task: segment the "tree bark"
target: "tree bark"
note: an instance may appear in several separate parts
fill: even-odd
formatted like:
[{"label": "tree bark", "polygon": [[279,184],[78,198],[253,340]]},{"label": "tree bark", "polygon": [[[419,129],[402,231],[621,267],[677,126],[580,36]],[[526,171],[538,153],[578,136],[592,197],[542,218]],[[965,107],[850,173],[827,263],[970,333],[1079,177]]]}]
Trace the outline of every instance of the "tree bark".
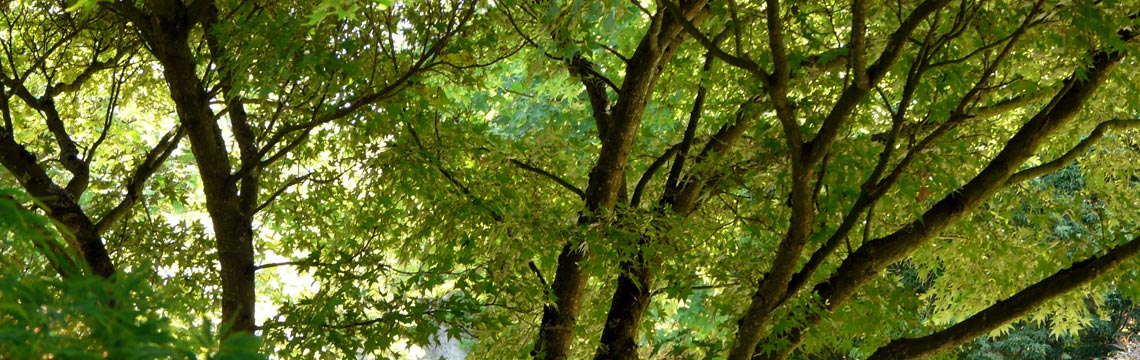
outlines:
[{"label": "tree bark", "polygon": [[[966,185],[942,199],[917,219],[892,234],[866,242],[845,259],[829,279],[816,285],[814,289],[822,303],[823,311],[812,311],[800,326],[793,329],[784,337],[791,344],[769,358],[784,359],[802,342],[804,331],[822,319],[822,313],[832,311],[843,305],[865,284],[880,273],[889,265],[900,260],[927,240],[969,212],[995,193],[1009,184],[1009,180],[1023,163],[1036,153],[1041,144],[1056,130],[1068,123],[1104,81],[1109,73],[1123,58],[1124,53],[1099,51],[1093,54],[1091,66],[1069,76],[1064,82],[1062,88],[1046,106],[1029,119],[990,163]],[[1121,32],[1121,38],[1126,41],[1135,36],[1130,32]]]},{"label": "tree bark", "polygon": [[[616,287],[611,300],[611,304],[601,338],[601,344],[595,354],[594,360],[610,359],[623,360],[631,360],[638,359],[638,336],[640,324],[651,302],[651,293],[654,281],[654,273],[646,258],[646,251],[642,246],[638,246],[638,251],[631,260],[621,262],[619,266],[621,272],[618,277]],[[650,240],[642,240],[642,245]]]},{"label": "tree bark", "polygon": [[[791,216],[787,233],[778,247],[776,256],[770,268],[759,282],[748,308],[738,323],[738,329],[728,359],[744,360],[752,357],[775,308],[780,306],[788,293],[788,286],[799,264],[803,249],[812,233],[815,219],[816,180],[816,174],[841,129],[857,107],[867,96],[873,86],[883,79],[888,69],[897,61],[907,40],[923,21],[946,5],[950,0],[927,0],[918,5],[891,36],[877,61],[867,68],[852,69],[860,80],[847,87],[825,118],[819,131],[809,142],[803,143],[796,124],[795,115],[786,103],[786,86],[788,70],[779,66],[769,80],[768,91],[775,103],[777,114],[784,126],[792,164]],[[770,0],[768,4],[768,19],[770,36],[776,65],[786,63],[784,52],[778,45],[782,44],[778,1]],[[852,63],[862,63],[863,59],[852,59]]]},{"label": "tree bark", "polygon": [[578,311],[580,307],[588,278],[587,274],[583,273],[580,263],[585,260],[585,252],[572,243],[567,243],[563,248],[559,256],[557,268],[551,291],[556,297],[556,304],[544,306],[542,322],[538,339],[532,352],[533,356],[549,360],[564,360],[568,358],[571,345],[573,341],[573,329],[576,323]]},{"label": "tree bark", "polygon": [[162,66],[164,75],[180,121],[185,127],[203,184],[207,210],[212,222],[217,251],[221,268],[223,337],[238,333],[252,333],[256,328],[254,321],[255,301],[255,270],[253,244],[252,213],[243,210],[236,183],[231,179],[232,167],[221,130],[217,123],[215,114],[209,106],[209,98],[204,83],[196,75],[196,62],[189,41],[191,28],[205,19],[214,6],[212,1],[200,0],[188,6],[177,0],[156,0],[147,2],[146,11],[124,4],[112,5],[138,28],[152,53]]},{"label": "tree bark", "polygon": [[[86,189],[89,181],[89,165],[79,155],[76,145],[66,130],[53,98],[60,93],[64,87],[80,87],[94,72],[111,67],[94,61],[88,65],[83,74],[68,85],[49,85],[40,98],[33,95],[15,72],[10,76],[0,69],[0,108],[6,128],[0,126],[0,162],[16,179],[27,192],[39,202],[38,206],[44,210],[47,216],[56,221],[58,230],[68,242],[83,258],[92,273],[103,278],[112,278],[116,271],[97,226],[76,201]],[[28,107],[39,111],[45,118],[47,126],[57,141],[60,153],[60,161],[73,176],[66,186],[60,186],[53,181],[43,166],[38,163],[36,156],[15,140],[15,133],[12,110],[9,101],[12,95],[21,98]],[[64,253],[54,254],[71,260],[71,255]],[[11,69],[15,71],[17,64],[7,64]],[[65,271],[74,270],[64,267],[58,268]],[[60,273],[64,278],[73,274]],[[83,29],[71,29],[77,33]]]},{"label": "tree bark", "polygon": [[1048,301],[1090,282],[1101,275],[1112,271],[1124,262],[1140,254],[1140,237],[1136,237],[1124,244],[1112,249],[1102,256],[1088,258],[1056,273],[1028,287],[1008,298],[997,302],[982,311],[955,325],[929,335],[917,338],[901,338],[893,340],[885,346],[880,348],[867,359],[872,360],[912,359],[925,357],[958,346],[986,333],[999,326],[1012,322]]},{"label": "tree bark", "polygon": [[[589,77],[587,72],[589,63],[581,63],[578,57],[575,71],[581,77],[590,97],[602,147],[596,164],[590,174],[585,200],[587,212],[580,217],[579,224],[585,225],[605,221],[624,191],[626,165],[641,122],[643,113],[661,73],[660,67],[671,58],[681,40],[682,25],[663,11],[659,10],[628,63],[615,106],[608,110],[608,96],[598,79]],[[578,249],[578,244],[572,242],[564,246],[559,258],[559,262],[552,288],[557,304],[545,306],[539,336],[532,355],[552,360],[568,358],[573,336],[573,330],[589,276],[582,272],[581,265],[587,255]],[[648,303],[648,289],[631,289],[627,286],[622,288],[630,297],[611,304],[611,315],[624,318],[612,323],[617,326],[606,326],[602,336],[603,342],[597,356],[601,358],[623,357],[602,349],[636,349],[636,328]],[[704,10],[704,0],[683,3],[685,17],[691,19]],[[643,292],[644,296],[636,297]]]},{"label": "tree bark", "polygon": [[[68,242],[77,245],[80,254],[95,275],[105,278],[110,278],[117,272],[114,265],[95,225],[67,191],[53,182],[45,171],[36,161],[36,157],[15,141],[10,131],[6,129],[0,135],[0,163],[12,173],[26,191],[40,202],[48,217],[63,225],[60,231]],[[68,254],[57,254],[64,256]]]}]

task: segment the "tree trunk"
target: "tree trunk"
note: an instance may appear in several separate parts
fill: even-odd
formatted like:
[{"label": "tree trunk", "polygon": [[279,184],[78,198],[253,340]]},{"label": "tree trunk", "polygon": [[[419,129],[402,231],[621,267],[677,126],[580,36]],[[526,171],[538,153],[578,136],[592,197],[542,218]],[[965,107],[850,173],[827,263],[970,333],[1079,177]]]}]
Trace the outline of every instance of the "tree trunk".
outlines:
[{"label": "tree trunk", "polygon": [[644,256],[644,249],[630,260],[621,262],[620,266],[621,272],[617,280],[617,286],[613,295],[605,327],[601,336],[601,343],[595,355],[595,360],[609,359],[626,360],[638,359],[638,340],[639,326],[651,301],[651,295],[654,279],[654,273]]},{"label": "tree trunk", "polygon": [[577,313],[581,303],[588,278],[582,271],[580,264],[585,258],[585,252],[578,249],[572,242],[564,246],[558,260],[558,266],[552,287],[552,291],[556,297],[556,305],[545,305],[539,337],[532,352],[533,356],[549,360],[564,360],[568,358],[568,354],[573,340],[573,329],[576,323]]},{"label": "tree trunk", "polygon": [[191,146],[203,184],[207,209],[211,219],[221,268],[222,310],[224,337],[238,332],[251,333],[256,329],[254,321],[255,301],[255,270],[253,244],[252,215],[244,211],[235,181],[231,180],[232,167],[221,130],[217,123],[216,117],[209,105],[209,96],[203,83],[196,75],[196,62],[188,39],[191,29],[207,15],[205,10],[212,9],[213,3],[205,0],[196,2],[189,7],[176,0],[148,2],[148,15],[133,7],[123,8],[125,16],[139,28],[152,53],[160,63],[181,123],[186,127]]},{"label": "tree trunk", "polygon": [[[610,110],[605,86],[588,71],[591,64],[576,58],[572,68],[581,77],[590,98],[602,145],[598,160],[591,173],[586,191],[586,207],[588,212],[579,219],[580,224],[591,224],[606,220],[625,189],[625,167],[642,120],[642,116],[661,73],[660,67],[671,58],[682,40],[682,25],[663,10],[659,10],[628,63],[615,106]],[[558,307],[546,306],[538,339],[533,354],[548,359],[567,359],[573,338],[573,331],[588,276],[581,271],[581,263],[587,255],[573,249],[579,245],[572,243],[565,246],[559,258],[558,270],[552,288]],[[648,303],[648,297],[643,297],[636,301],[619,300],[617,307],[611,306],[611,314],[627,318],[616,321],[617,328],[606,327],[620,334],[636,334],[636,328]],[[683,2],[683,16],[693,20],[705,11],[705,1]],[[602,342],[603,348],[618,349],[623,347]],[[621,342],[624,336],[612,336],[603,339]],[[627,355],[612,354],[608,355],[628,359]],[[620,308],[634,304],[633,308]]]}]

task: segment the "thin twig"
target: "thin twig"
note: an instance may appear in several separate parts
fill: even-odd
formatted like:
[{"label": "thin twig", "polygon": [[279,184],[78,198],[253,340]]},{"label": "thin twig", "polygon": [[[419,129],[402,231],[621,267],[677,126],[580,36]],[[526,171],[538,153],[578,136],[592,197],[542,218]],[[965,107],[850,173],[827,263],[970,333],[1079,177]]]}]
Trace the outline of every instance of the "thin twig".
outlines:
[{"label": "thin twig", "polygon": [[585,199],[585,192],[559,176],[537,167],[526,163],[516,159],[509,159],[509,162],[516,165],[522,169],[541,175],[550,179],[577,195],[581,199]]}]

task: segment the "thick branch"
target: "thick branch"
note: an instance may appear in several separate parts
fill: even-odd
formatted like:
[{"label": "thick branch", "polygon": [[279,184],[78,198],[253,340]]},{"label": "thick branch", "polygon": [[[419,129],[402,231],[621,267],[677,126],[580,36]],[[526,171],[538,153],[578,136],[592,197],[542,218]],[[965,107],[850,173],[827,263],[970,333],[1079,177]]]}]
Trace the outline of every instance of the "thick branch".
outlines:
[{"label": "thick branch", "polygon": [[[684,216],[691,212],[707,181],[707,173],[701,174],[691,171],[689,175],[681,176],[686,168],[695,169],[709,157],[710,153],[719,154],[731,148],[743,133],[755,120],[753,116],[744,114],[750,103],[758,102],[759,96],[752,97],[739,108],[733,123],[723,126],[709,141],[702,152],[690,161],[690,153],[703,112],[709,86],[705,82],[712,72],[715,58],[711,52],[706,52],[702,69],[701,80],[681,143],[665,185],[665,189],[659,202],[663,206],[672,206],[674,211]],[[729,33],[727,28],[713,39],[714,44],[719,44]]]},{"label": "thick branch", "polygon": [[[802,252],[812,232],[815,214],[814,192],[817,187],[812,186],[812,181],[817,181],[815,171],[830,149],[841,127],[853,114],[857,105],[863,101],[871,89],[852,84],[846,88],[825,119],[821,128],[811,142],[804,144],[798,137],[798,126],[788,109],[781,109],[785,92],[773,81],[773,89],[768,89],[779,117],[784,124],[786,140],[792,153],[791,216],[784,239],[778,245],[775,257],[769,269],[760,281],[747,309],[739,322],[737,334],[729,354],[729,359],[740,360],[751,359],[773,312],[786,298],[788,286],[802,257]],[[926,0],[915,9],[891,36],[890,40],[877,61],[868,70],[868,86],[873,86],[884,77],[886,71],[897,59],[907,39],[924,20],[945,5],[950,0]],[[769,8],[769,22],[773,17]]]},{"label": "thick branch", "polygon": [[[69,92],[78,91],[82,86],[86,82],[98,72],[103,70],[112,68],[118,66],[118,60],[122,57],[124,52],[121,52],[107,62],[103,62],[96,60],[92,60],[77,77],[70,82],[66,83],[62,82],[57,83],[47,88],[44,95],[45,98],[53,98],[57,95]],[[99,56],[95,53],[93,57]]]},{"label": "thick branch", "polygon": [[[190,34],[193,24],[187,15],[188,7],[178,0],[152,0],[145,2],[147,13],[141,14],[142,19],[129,18],[146,40],[151,52],[161,65],[164,79],[177,112],[180,124],[184,126],[203,186],[206,208],[214,228],[215,245],[220,266],[222,322],[226,328],[225,337],[235,333],[255,331],[256,291],[255,287],[252,215],[244,212],[237,198],[238,190],[231,178],[233,167],[222,130],[209,103],[210,95],[207,84],[197,76],[198,60],[190,43]],[[212,6],[213,1],[201,0],[192,5],[199,10],[204,2]],[[124,5],[120,7],[129,12],[131,8]]]},{"label": "thick branch", "polygon": [[884,141],[884,148],[879,154],[877,162],[870,175],[861,185],[859,195],[852,207],[844,216],[839,226],[823,245],[813,253],[802,269],[792,276],[782,299],[776,306],[780,306],[799,291],[822,265],[847,238],[862,213],[875,205],[897,181],[914,158],[941,135],[931,135],[907,152],[905,156],[885,178],[884,175],[892,158],[915,94],[929,66],[929,58],[932,46],[927,40],[923,45],[907,73],[900,101],[897,106],[898,110],[891,112],[891,126]]},{"label": "thick branch", "polygon": [[[1123,58],[1123,53],[1098,51],[1093,54],[1092,64],[1082,71],[1075,72],[1066,79],[1062,88],[1047,105],[1024,124],[986,168],[963,187],[943,198],[916,220],[887,236],[866,242],[846,259],[827,281],[817,284],[814,289],[827,312],[842,305],[864,284],[879,273],[888,265],[897,261],[953,222],[966,214],[991,195],[1006,185],[1009,178],[1040,146],[1054,131],[1065,124],[1080,110],[1091,95],[1104,81],[1108,73]],[[800,342],[806,330],[822,319],[823,312],[816,310],[804,310],[812,314],[801,325],[788,331],[789,345],[774,358],[783,358]],[[924,140],[928,140],[951,127],[945,124]],[[1133,37],[1132,32],[1120,32],[1125,42]],[[959,113],[951,117],[960,118],[951,122],[962,121],[970,117]],[[1082,81],[1076,73],[1087,74]]]},{"label": "thick branch", "polygon": [[17,79],[13,79],[0,74],[0,78],[27,106],[40,112],[43,116],[49,130],[55,139],[59,148],[60,164],[74,176],[67,186],[68,193],[77,198],[83,193],[89,182],[89,169],[84,161],[79,158],[79,150],[67,130],[54,103],[54,99],[46,94],[42,97],[37,98]]},{"label": "thick branch", "polygon": [[790,67],[787,56],[787,50],[784,43],[783,28],[783,18],[781,17],[779,0],[766,0],[765,12],[770,54],[771,54],[773,65],[772,82],[770,88],[781,88],[785,86],[790,76]]},{"label": "thick branch", "polygon": [[871,89],[870,83],[867,78],[866,67],[866,32],[867,28],[866,21],[868,4],[866,0],[852,0],[852,19],[851,42],[851,55],[849,58],[849,66],[854,78],[855,85],[860,88]]},{"label": "thick branch", "polygon": [[[707,94],[708,87],[705,82],[713,67],[713,57],[712,53],[706,53],[697,92],[694,99],[694,103],[689,115],[689,119],[673,163],[666,181],[662,198],[662,202],[671,204],[675,202],[681,187],[680,182],[682,173],[685,168],[690,149],[693,144],[698,126],[704,110],[704,105]],[[728,33],[722,31],[722,35]],[[635,195],[640,192],[635,191]]]},{"label": "thick branch", "polygon": [[[795,275],[789,283],[789,289],[783,300],[785,301],[801,289],[819,267],[838,247],[841,241],[845,240],[862,212],[872,207],[900,178],[903,172],[916,157],[937,140],[965,121],[977,117],[963,113],[972,104],[995,70],[996,64],[986,67],[972,89],[959,101],[959,105],[948,120],[914,146],[886,177],[882,177],[889,161],[919,82],[926,71],[931,68],[930,61],[935,46],[926,41],[920,51],[920,55],[908,73],[898,111],[892,113],[892,127],[885,139],[884,149],[880,154],[879,160],[871,175],[862,185],[860,195],[852,209],[846,214],[840,226],[822,247],[813,254],[802,270]],[[1010,51],[1019,38],[1030,25],[1029,15],[1019,28],[1006,38],[1007,42],[1000,54],[993,59],[995,64],[999,63]],[[1005,101],[993,107],[1007,109],[1007,103],[1017,104],[1017,101]]]},{"label": "thick branch", "polygon": [[53,182],[45,171],[36,161],[36,157],[15,141],[10,131],[6,129],[0,135],[0,162],[16,179],[31,196],[37,200],[37,205],[44,210],[47,215],[61,225],[60,231],[68,242],[76,248],[96,275],[106,278],[112,277],[116,271],[107,251],[94,225],[68,192]]},{"label": "thick branch", "polygon": [[932,334],[917,338],[901,338],[893,340],[885,346],[877,350],[869,359],[908,359],[924,357],[962,344],[990,331],[995,328],[1018,319],[1044,303],[1090,282],[1100,276],[1112,271],[1126,261],[1140,254],[1140,236],[1114,248],[1102,256],[1089,258],[1074,264],[1028,287],[1006,299],[998,301],[984,310],[955,325]]},{"label": "thick branch", "polygon": [[[843,304],[865,283],[875,276],[888,265],[895,262],[922,244],[925,240],[968,212],[1005,185],[1010,177],[1022,163],[1034,154],[1040,146],[1054,131],[1068,122],[1084,105],[1087,100],[1104,81],[1108,72],[1124,57],[1122,52],[1099,52],[1094,54],[1092,65],[1083,71],[1087,77],[1080,81],[1075,73],[1066,79],[1064,87],[1054,97],[1052,101],[1029,120],[1008,142],[1001,152],[976,176],[967,184],[938,202],[918,219],[889,235],[866,243],[847,258],[828,280],[815,286],[815,290],[823,301],[826,309],[831,310]],[[809,317],[804,326],[809,326],[819,320],[820,315]],[[792,332],[802,334],[802,329],[797,328]]]},{"label": "thick branch", "polygon": [[89,185],[90,177],[90,171],[86,162],[79,158],[80,153],[74,141],[69,135],[52,99],[47,97],[42,103],[42,111],[45,116],[47,126],[54,136],[60,149],[60,161],[67,170],[73,174],[72,179],[66,184],[66,189],[74,198],[79,198]]},{"label": "thick branch", "polygon": [[[658,10],[645,34],[641,38],[627,65],[616,103],[606,117],[606,124],[599,124],[601,148],[597,161],[590,174],[585,199],[586,211],[578,218],[581,225],[596,223],[607,217],[617,203],[625,188],[627,163],[647,104],[664,67],[675,52],[682,39],[682,26],[674,17],[665,15],[663,10]],[[582,270],[582,263],[587,258],[574,241],[565,244],[560,255],[552,287],[557,303],[545,305],[540,330],[532,355],[554,360],[567,358],[574,336],[573,332],[589,275]],[[635,342],[640,314],[637,310],[609,315],[627,317],[627,321],[613,322],[608,318],[606,322],[621,325],[604,329],[598,355],[628,356],[635,354],[627,344]],[[697,22],[706,12],[706,0],[684,2],[679,18]]]},{"label": "thick branch", "polygon": [[770,97],[778,119],[783,129],[784,137],[791,155],[794,169],[802,164],[801,159],[803,153],[803,136],[794,111],[787,97],[789,83],[791,72],[783,37],[783,21],[780,13],[779,0],[767,0],[766,11],[769,46],[774,68],[772,75],[765,87]]},{"label": "thick branch", "polygon": [[0,136],[11,136],[14,131],[13,118],[9,102],[10,100],[10,96],[6,90],[6,87],[0,84],[0,116],[2,116],[4,125],[0,130]]},{"label": "thick branch", "polygon": [[219,24],[218,11],[213,1],[198,0],[192,4],[197,5],[202,4],[200,8],[204,17],[203,24],[207,47],[210,52],[211,61],[218,65],[219,71],[218,84],[225,102],[225,110],[229,118],[232,131],[239,153],[240,169],[250,169],[239,174],[237,180],[240,180],[238,198],[239,206],[244,213],[251,216],[258,208],[258,197],[260,189],[260,162],[261,156],[257,144],[257,137],[251,124],[240,94],[233,86],[233,75],[240,70],[235,69],[226,58],[226,50],[218,37],[214,27]]}]

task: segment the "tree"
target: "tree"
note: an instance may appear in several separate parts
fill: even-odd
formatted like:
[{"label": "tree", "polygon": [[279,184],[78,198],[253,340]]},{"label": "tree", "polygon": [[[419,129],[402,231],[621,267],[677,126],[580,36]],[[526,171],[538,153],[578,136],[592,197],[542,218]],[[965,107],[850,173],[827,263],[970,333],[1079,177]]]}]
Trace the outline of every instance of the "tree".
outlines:
[{"label": "tree", "polygon": [[[74,246],[96,274],[109,278],[116,272],[98,233],[108,230],[138,200],[144,183],[170,154],[184,133],[190,140],[193,159],[197,163],[221,267],[222,311],[227,333],[254,331],[255,289],[253,219],[263,207],[261,174],[305,141],[311,131],[396,94],[418,75],[441,63],[436,59],[453,35],[465,26],[473,14],[471,5],[426,3],[398,8],[403,11],[438,14],[407,29],[397,29],[397,20],[408,18],[375,3],[372,16],[324,28],[324,33],[305,32],[300,19],[285,21],[289,12],[313,10],[293,5],[270,8],[241,3],[224,4],[202,1],[189,5],[176,1],[142,3],[112,2],[79,14],[61,11],[59,4],[20,2],[8,5],[15,10],[7,16],[9,31],[5,87],[43,117],[58,143],[59,160],[72,175],[65,188],[55,184],[40,164],[15,140],[11,106],[5,101],[6,137],[4,164],[55,220],[67,226],[61,230],[76,238]],[[113,81],[103,128],[81,155],[54,103],[62,92],[77,91],[98,72],[125,66],[125,61],[139,61],[145,48],[161,73],[180,123],[148,155],[129,180],[127,197],[96,225],[76,202],[87,188],[94,151],[104,141],[115,122],[115,107],[126,76],[120,74]],[[361,51],[358,45],[338,44],[333,31],[395,35],[419,41],[409,46],[384,45],[354,64],[335,58],[347,51]],[[210,101],[219,96],[237,149],[237,163],[231,165],[230,152]],[[355,78],[359,86],[334,88],[324,81],[341,77]],[[235,79],[237,69],[254,70],[250,79]],[[258,95],[269,101],[247,106],[246,99]],[[28,85],[46,87],[42,95],[33,95]],[[268,49],[242,48],[248,45],[268,45]],[[268,50],[275,57],[261,57],[259,50]],[[20,48],[43,50],[23,55]],[[72,59],[91,59],[71,67]],[[138,40],[121,34],[135,32]]]},{"label": "tree", "polygon": [[[820,9],[782,8],[777,1],[760,4],[727,4],[721,8],[701,9],[702,4],[661,4],[646,32],[652,37],[676,20],[711,56],[734,67],[760,85],[750,100],[770,106],[783,138],[783,153],[773,157],[786,162],[769,170],[790,172],[776,192],[786,194],[787,221],[774,255],[740,321],[729,358],[751,358],[780,309],[790,306],[787,316],[803,319],[789,329],[773,332],[765,343],[777,359],[785,356],[800,344],[805,331],[841,306],[892,263],[900,260],[1006,187],[1059,168],[1084,152],[1109,127],[1134,125],[1132,120],[1113,120],[1100,124],[1096,133],[1065,156],[1038,166],[1022,167],[1052,133],[1083,108],[1093,92],[1122,57],[1133,34],[1119,26],[1131,22],[1127,9],[1057,8],[1045,3],[998,6],[930,1],[907,7],[871,7],[858,1],[843,10],[827,4]],[[1101,24],[1093,35],[1103,44],[1100,49],[1081,49],[1090,57],[1062,83],[1046,106],[1024,120],[1009,120],[1007,129],[1016,130],[1004,148],[989,146],[983,154],[991,161],[974,165],[979,171],[947,171],[936,180],[927,169],[920,176],[946,187],[935,195],[944,197],[904,224],[851,248],[849,238],[860,218],[891,192],[924,152],[936,151],[951,132],[962,132],[981,118],[1005,115],[1038,96],[1017,86],[1026,75],[1009,74],[1006,67],[1030,53],[1020,49],[1034,42],[1032,31],[1057,24],[1066,15],[1079,22],[1114,17],[1121,20]],[[952,327],[918,339],[898,339],[875,354],[889,358],[917,356],[952,346],[1016,318],[1049,298],[1091,280],[1098,265],[1119,264],[1111,256],[1076,264]],[[635,358],[637,329],[653,287],[654,270],[646,253],[654,241],[643,239],[626,252],[597,358]],[[734,120],[709,137],[707,155],[730,148],[758,114],[749,114],[743,105]],[[608,150],[622,156],[621,149],[606,149],[606,105],[590,96],[603,145],[590,184],[605,169]],[[718,23],[704,19],[718,36],[704,34],[687,6],[728,15]],[[559,306],[572,320],[576,291],[562,290],[556,277],[554,290]],[[804,305],[787,305],[810,280],[818,282]],[[885,106],[878,114],[859,114],[875,91]],[[827,262],[840,261],[832,275],[814,280],[815,272]],[[700,185],[707,181],[700,172],[685,177],[698,189],[690,199],[700,198]],[[911,200],[921,206],[933,190],[925,183]],[[559,267],[579,267],[580,258],[560,256]],[[848,181],[836,183],[826,175],[837,166]],[[848,255],[841,260],[830,259],[841,244],[847,244]],[[880,156],[851,156],[854,149],[870,152],[881,145]],[[547,358],[561,358],[569,343],[547,352]],[[888,11],[894,12],[890,23],[881,15],[871,24],[866,17]],[[817,219],[821,207],[845,214]],[[661,204],[672,205],[668,179]],[[842,145],[854,148],[834,155],[831,148]],[[721,37],[732,38],[727,51],[719,45]],[[809,255],[803,252],[814,238],[817,249]],[[1131,246],[1122,246],[1114,255],[1132,253]],[[693,122],[700,118],[701,105],[694,105]],[[682,137],[679,147],[687,147],[693,137]],[[683,163],[679,161],[671,173],[683,173]],[[574,282],[586,277],[571,274],[564,277]],[[559,336],[541,336],[539,345]],[[767,39],[766,43],[751,44],[747,39]],[[629,67],[644,64],[630,57]],[[855,176],[856,168],[874,170]],[[873,230],[868,216],[864,234]],[[871,136],[843,135],[843,132],[863,133]],[[993,33],[1004,20],[1004,32]],[[1041,80],[1033,88],[1049,86]],[[566,329],[556,323],[546,328]],[[627,79],[635,72],[625,69]]]},{"label": "tree", "polygon": [[[37,249],[61,277],[82,267],[114,284],[123,273],[149,269],[148,281],[187,306],[170,317],[186,328],[203,316],[217,319],[225,334],[258,334],[276,357],[401,356],[401,344],[428,344],[443,327],[452,338],[472,338],[475,356],[618,359],[726,356],[731,359],[808,357],[824,353],[860,358],[916,358],[946,351],[1027,316],[1083,319],[1084,300],[1111,287],[1133,297],[1134,282],[1109,276],[1138,252],[1133,187],[1137,103],[1118,95],[1134,91],[1136,6],[1114,2],[930,0],[889,4],[865,2],[611,1],[347,1],[255,3],[212,0],[67,3],[28,1],[6,3],[2,84],[4,127],[0,163],[35,201],[24,201],[56,222],[68,245],[40,242]],[[1054,230],[1041,217],[1081,214],[1084,206],[1101,218],[1072,241],[1052,241]],[[1059,198],[1033,184],[1079,160],[1085,186]],[[97,151],[138,153],[138,161],[100,161]],[[315,285],[291,291],[280,284],[298,279]]]}]

